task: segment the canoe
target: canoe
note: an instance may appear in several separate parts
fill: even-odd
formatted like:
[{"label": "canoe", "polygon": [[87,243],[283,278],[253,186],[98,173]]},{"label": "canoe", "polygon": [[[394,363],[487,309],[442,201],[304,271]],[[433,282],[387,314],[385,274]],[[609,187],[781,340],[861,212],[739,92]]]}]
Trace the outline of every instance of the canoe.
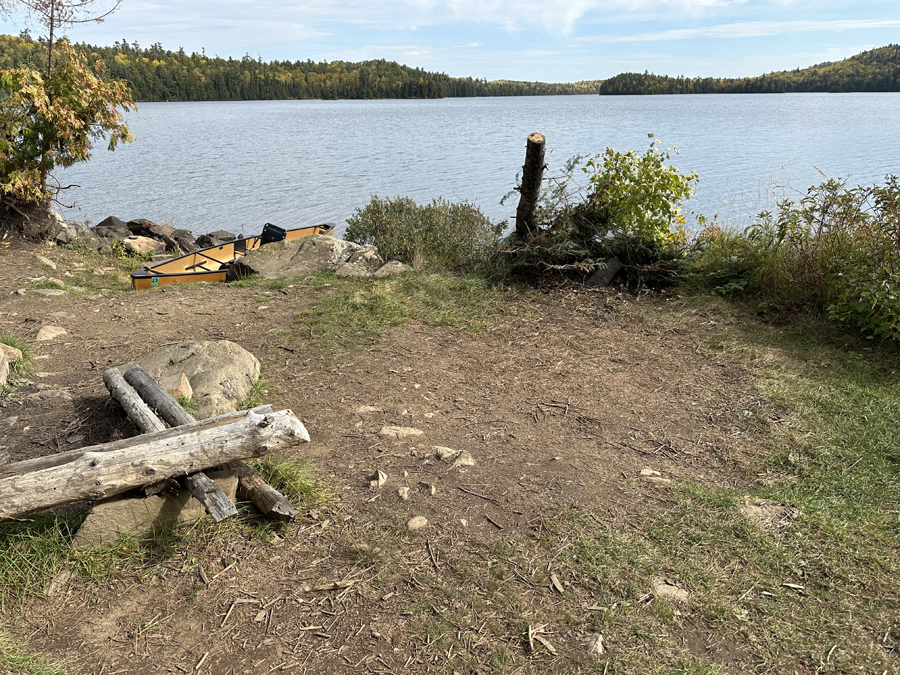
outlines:
[{"label": "canoe", "polygon": [[260,235],[243,239],[237,239],[219,246],[208,247],[182,256],[147,266],[132,272],[131,277],[132,288],[138,290],[148,289],[166,285],[202,282],[225,282],[229,266],[236,260],[264,244],[285,240],[290,241],[316,234],[333,236],[335,226],[332,222],[325,224],[286,230],[270,224],[265,225]]}]

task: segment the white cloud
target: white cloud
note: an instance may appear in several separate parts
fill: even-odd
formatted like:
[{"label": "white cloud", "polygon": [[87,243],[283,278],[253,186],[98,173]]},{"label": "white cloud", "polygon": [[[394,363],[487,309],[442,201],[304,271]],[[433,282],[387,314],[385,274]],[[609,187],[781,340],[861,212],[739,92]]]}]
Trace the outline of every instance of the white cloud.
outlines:
[{"label": "white cloud", "polygon": [[900,20],[888,19],[871,20],[846,19],[842,20],[814,21],[809,20],[772,22],[756,21],[660,31],[639,33],[628,35],[599,35],[582,38],[582,40],[609,43],[649,42],[709,38],[741,38],[770,36],[787,33],[808,32],[840,32],[848,30],[900,28]]}]

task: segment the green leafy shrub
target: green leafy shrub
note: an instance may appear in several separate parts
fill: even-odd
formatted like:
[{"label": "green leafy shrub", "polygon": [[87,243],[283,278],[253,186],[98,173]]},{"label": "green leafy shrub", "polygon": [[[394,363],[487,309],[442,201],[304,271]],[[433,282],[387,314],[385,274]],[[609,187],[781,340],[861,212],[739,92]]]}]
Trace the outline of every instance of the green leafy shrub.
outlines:
[{"label": "green leafy shrub", "polygon": [[780,200],[774,212],[761,212],[757,222],[741,234],[710,227],[698,235],[689,263],[691,282],[727,295],[741,295],[763,301],[766,306],[785,311],[810,308],[826,312],[832,319],[880,337],[900,340],[900,186],[895,176],[888,176],[884,185],[848,188],[845,181],[831,179],[811,188],[799,202]]},{"label": "green leafy shrub", "polygon": [[359,244],[374,244],[385,259],[396,259],[418,268],[423,267],[438,269],[459,269],[473,266],[483,261],[490,247],[497,241],[506,223],[495,224],[476,207],[467,203],[451,203],[440,198],[427,205],[419,205],[409,198],[382,199],[374,195],[370,203],[349,218],[345,238]]},{"label": "green leafy shrub", "polygon": [[572,269],[586,272],[601,266],[606,259],[617,256],[627,269],[645,273],[654,266],[666,276],[665,267],[674,268],[673,263],[682,257],[686,247],[685,217],[681,211],[682,203],[693,195],[696,173],[683,173],[668,163],[676,150],[659,150],[659,141],[651,140],[650,147],[641,156],[634,151],[620,152],[608,147],[603,153],[587,159],[580,169],[589,177],[585,196],[577,200],[565,193],[563,186],[571,183],[571,172],[578,166],[570,163],[563,179],[553,179],[542,199],[541,226],[528,242],[508,242],[506,251],[514,267],[529,268]]}]

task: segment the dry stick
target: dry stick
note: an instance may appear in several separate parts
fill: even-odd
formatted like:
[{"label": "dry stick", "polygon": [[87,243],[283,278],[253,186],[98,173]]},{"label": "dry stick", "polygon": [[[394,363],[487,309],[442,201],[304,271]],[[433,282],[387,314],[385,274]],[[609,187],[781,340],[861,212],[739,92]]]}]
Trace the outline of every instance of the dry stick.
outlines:
[{"label": "dry stick", "polygon": [[[165,425],[156,415],[129,382],[124,379],[117,368],[110,368],[104,374],[104,382],[113,398],[120,404],[128,417],[132,420],[142,433],[149,433],[165,430]],[[205,508],[216,523],[225,519],[237,515],[237,510],[228,497],[204,473],[199,473],[192,479],[188,478],[188,485],[193,495]],[[181,424],[195,422],[194,418],[189,418]]]},{"label": "dry stick", "polygon": [[309,438],[305,428],[289,410],[259,416],[251,411],[234,421],[210,420],[128,439],[2,466],[0,470],[0,519],[13,517],[58,505],[83,500],[96,500],[122,493],[130,489],[168,478],[193,473],[237,459],[259,456],[278,448]]},{"label": "dry stick", "polygon": [[[257,471],[244,462],[237,461],[226,464],[224,468],[236,471],[241,488],[255,506],[267,517],[286,522],[294,519],[297,513],[286,497],[266,483]],[[175,427],[194,422],[194,418],[183,409],[174,398],[138,365],[133,365],[125,374],[125,380],[134,386],[141,398],[154,407],[167,423]]]}]

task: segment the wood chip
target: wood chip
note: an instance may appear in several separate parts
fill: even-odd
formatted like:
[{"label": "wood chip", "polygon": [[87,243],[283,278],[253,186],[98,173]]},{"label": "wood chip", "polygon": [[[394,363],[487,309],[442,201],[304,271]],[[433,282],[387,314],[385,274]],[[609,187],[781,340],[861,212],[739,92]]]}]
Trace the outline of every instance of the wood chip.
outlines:
[{"label": "wood chip", "polygon": [[314,591],[328,591],[345,589],[355,584],[359,580],[350,580],[346,581],[338,581],[330,582],[303,590]]},{"label": "wood chip", "polygon": [[548,640],[544,638],[539,635],[534,635],[534,639],[538,640],[552,655],[557,656],[558,654],[556,650],[552,644]]},{"label": "wood chip", "polygon": [[560,594],[564,594],[564,590],[562,585],[558,577],[554,572],[550,575],[552,586],[555,590],[557,590]]}]

